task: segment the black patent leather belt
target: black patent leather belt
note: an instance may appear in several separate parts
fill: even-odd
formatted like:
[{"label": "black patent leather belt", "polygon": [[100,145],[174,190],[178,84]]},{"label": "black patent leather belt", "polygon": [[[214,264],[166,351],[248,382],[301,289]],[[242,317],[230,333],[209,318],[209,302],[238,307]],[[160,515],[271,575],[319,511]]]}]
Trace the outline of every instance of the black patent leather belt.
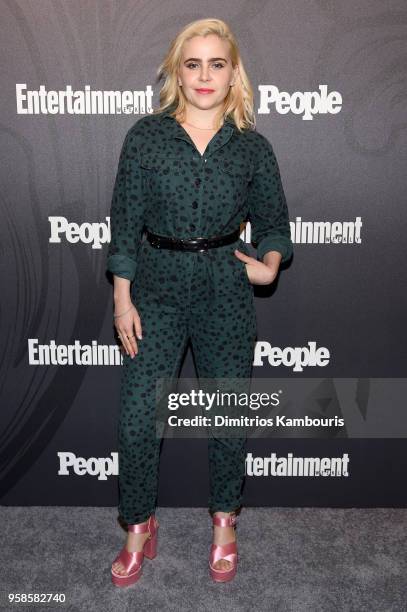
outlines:
[{"label": "black patent leather belt", "polygon": [[151,245],[156,248],[171,249],[176,250],[187,251],[204,252],[211,248],[214,248],[222,246],[235,242],[240,237],[240,228],[235,231],[227,235],[208,238],[181,239],[165,236],[160,236],[151,232],[147,229],[146,236]]}]

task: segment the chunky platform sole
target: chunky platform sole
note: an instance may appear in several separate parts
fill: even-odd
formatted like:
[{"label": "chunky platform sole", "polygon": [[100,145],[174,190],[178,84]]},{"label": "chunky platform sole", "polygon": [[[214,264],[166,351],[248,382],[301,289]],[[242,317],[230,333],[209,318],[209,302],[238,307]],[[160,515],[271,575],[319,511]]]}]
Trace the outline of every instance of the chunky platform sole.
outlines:
[{"label": "chunky platform sole", "polygon": [[128,525],[128,531],[139,533],[144,533],[148,531],[152,536],[145,541],[142,551],[130,553],[125,545],[114,561],[115,562],[120,561],[125,568],[136,566],[135,571],[127,574],[117,574],[111,567],[111,579],[113,584],[118,587],[126,587],[136,583],[140,578],[142,574],[142,566],[144,558],[154,559],[157,554],[158,530],[158,524],[151,517],[146,525]]},{"label": "chunky platform sole", "polygon": [[[233,579],[237,572],[238,554],[236,541],[221,545],[211,544],[209,559],[209,572],[212,579],[216,582],[228,582]],[[237,523],[235,514],[233,513],[226,517],[213,516],[213,525],[221,527],[233,526],[235,528]],[[232,565],[231,569],[225,570],[215,569],[213,566],[219,559],[224,559],[230,562]]]}]

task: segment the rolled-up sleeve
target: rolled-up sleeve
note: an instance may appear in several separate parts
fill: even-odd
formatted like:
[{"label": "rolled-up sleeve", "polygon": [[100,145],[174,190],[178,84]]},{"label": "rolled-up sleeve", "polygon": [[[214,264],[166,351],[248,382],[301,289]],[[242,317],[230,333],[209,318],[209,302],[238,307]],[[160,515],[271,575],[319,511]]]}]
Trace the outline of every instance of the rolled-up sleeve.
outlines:
[{"label": "rolled-up sleeve", "polygon": [[260,262],[268,251],[277,251],[281,253],[282,257],[281,263],[286,261],[292,256],[293,250],[287,204],[283,188],[278,165],[271,143],[262,135],[258,134],[260,141],[257,151],[257,157],[252,178],[249,187],[248,197],[249,201],[249,215],[252,242],[257,250],[257,258]]},{"label": "rolled-up sleeve", "polygon": [[145,200],[143,189],[142,175],[139,163],[138,152],[131,129],[127,133],[120,154],[117,172],[114,185],[110,211],[110,220],[111,240],[107,252],[106,269],[115,275],[133,281],[135,277],[137,262],[137,254],[141,241],[142,232],[144,224]]}]

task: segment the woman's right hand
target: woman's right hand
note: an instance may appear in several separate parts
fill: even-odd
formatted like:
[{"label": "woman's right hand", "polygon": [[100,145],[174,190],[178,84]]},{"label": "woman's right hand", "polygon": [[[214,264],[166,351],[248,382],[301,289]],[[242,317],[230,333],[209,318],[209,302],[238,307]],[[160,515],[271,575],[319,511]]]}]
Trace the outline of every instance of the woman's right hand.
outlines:
[{"label": "woman's right hand", "polygon": [[115,305],[115,316],[124,313],[113,320],[121,342],[128,355],[132,358],[138,353],[138,345],[137,347],[136,337],[140,340],[142,340],[142,332],[141,319],[135,306],[131,302],[131,306],[126,307],[122,304]]}]

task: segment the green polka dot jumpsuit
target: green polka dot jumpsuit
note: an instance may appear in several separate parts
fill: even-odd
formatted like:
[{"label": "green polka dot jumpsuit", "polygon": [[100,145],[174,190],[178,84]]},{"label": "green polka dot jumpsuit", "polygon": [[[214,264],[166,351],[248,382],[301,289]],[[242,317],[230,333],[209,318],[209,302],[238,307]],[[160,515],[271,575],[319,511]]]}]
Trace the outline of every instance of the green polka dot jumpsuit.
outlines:
[{"label": "green polka dot jumpsuit", "polygon": [[[156,379],[178,377],[187,341],[191,341],[198,378],[251,378],[256,336],[256,317],[252,285],[248,278],[245,265],[233,255],[236,248],[250,255],[245,243],[240,238],[231,244],[199,253],[154,248],[143,236],[144,228],[160,235],[188,239],[229,234],[239,228],[246,219],[250,220],[253,244],[257,249],[258,261],[270,250],[280,251],[284,262],[293,255],[287,206],[276,158],[269,140],[255,130],[239,131],[232,118],[228,117],[201,155],[186,131],[171,115],[174,105],[166,111],[140,118],[127,132],[120,155],[111,206],[111,240],[107,254],[107,271],[131,281],[131,298],[140,315],[144,339],[138,341],[138,354],[132,359],[125,353],[122,367],[118,426],[119,478],[119,515],[128,524],[144,522],[155,511],[161,439],[156,437],[155,414]],[[246,439],[208,436],[210,489],[208,504],[211,512],[237,510],[242,504],[242,491],[245,477]]]}]

